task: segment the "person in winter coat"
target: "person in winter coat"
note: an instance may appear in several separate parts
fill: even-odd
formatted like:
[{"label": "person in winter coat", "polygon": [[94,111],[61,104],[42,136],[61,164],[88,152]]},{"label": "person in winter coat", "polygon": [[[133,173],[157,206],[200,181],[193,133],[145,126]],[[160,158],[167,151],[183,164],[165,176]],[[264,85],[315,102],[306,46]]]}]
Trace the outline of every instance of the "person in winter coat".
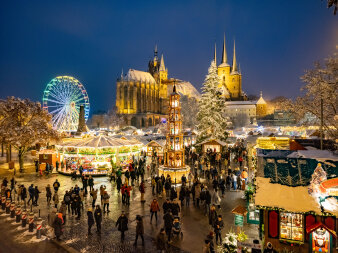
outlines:
[{"label": "person in winter coat", "polygon": [[35,186],[34,193],[34,200],[33,204],[36,206],[38,206],[39,193],[40,194],[41,193],[38,188],[38,186]]},{"label": "person in winter coat", "polygon": [[144,181],[142,181],[139,187],[139,190],[141,194],[141,202],[145,202],[144,196],[145,192],[145,186]]},{"label": "person in winter coat", "polygon": [[67,206],[63,200],[61,203],[61,205],[59,209],[59,213],[61,213],[63,218],[63,222],[64,220],[63,224],[67,223],[66,222],[66,218]]},{"label": "person in winter coat", "polygon": [[53,200],[55,208],[57,208],[59,201],[59,197],[57,192],[56,190],[53,196]]},{"label": "person in winter coat", "polygon": [[125,234],[124,234],[128,229],[128,219],[125,215],[124,211],[123,210],[121,215],[118,219],[116,223],[116,225],[118,228],[118,229],[121,233],[121,241],[123,242],[125,238]]},{"label": "person in winter coat", "polygon": [[241,190],[242,179],[241,176],[237,176],[237,190]]},{"label": "person in winter coat", "polygon": [[209,216],[209,225],[211,225],[211,227],[214,227],[214,225],[217,219],[217,214],[216,209],[214,205],[212,205],[210,209]]},{"label": "person in winter coat", "polygon": [[101,185],[100,187],[100,191],[101,203],[103,206],[103,196],[106,189],[106,186],[105,185]]},{"label": "person in winter coat", "polygon": [[79,220],[80,220],[81,214],[81,202],[82,204],[81,197],[78,195],[76,195],[74,200],[76,200],[75,202],[75,206],[77,215],[76,219]]},{"label": "person in winter coat", "polygon": [[62,234],[62,228],[63,222],[63,218],[61,213],[58,213],[56,218],[55,219],[53,224],[54,230],[55,235],[58,241],[59,241]]},{"label": "person in winter coat", "polygon": [[53,227],[55,219],[56,219],[57,215],[57,210],[56,208],[52,208],[52,209],[48,215],[47,217],[48,223],[49,226],[52,227]]},{"label": "person in winter coat", "polygon": [[92,176],[89,176],[88,183],[88,184],[90,188],[90,193],[93,189],[94,183],[94,180]]},{"label": "person in winter coat", "polygon": [[219,240],[219,245],[223,244],[222,243],[222,239],[221,230],[223,229],[224,225],[222,218],[222,216],[220,215],[218,215],[217,219],[214,224],[214,230],[216,237],[216,244],[218,244],[218,238]]},{"label": "person in winter coat", "polygon": [[203,247],[203,251],[201,252],[206,253],[210,253],[210,241],[206,239],[205,242],[204,246]]},{"label": "person in winter coat", "polygon": [[94,209],[96,200],[97,198],[98,192],[97,188],[96,190],[93,188],[90,194],[92,197],[92,206]]},{"label": "person in winter coat", "polygon": [[182,186],[179,193],[179,199],[181,202],[181,207],[185,206],[184,205],[184,201],[186,192],[186,187]]},{"label": "person in winter coat", "polygon": [[67,207],[68,211],[69,215],[71,211],[70,207],[71,203],[71,193],[70,193],[67,191],[66,190],[64,197],[64,199],[63,199]]},{"label": "person in winter coat", "polygon": [[134,246],[137,246],[138,236],[140,236],[142,240],[142,244],[144,247],[144,236],[143,238],[144,231],[143,220],[141,216],[139,215],[137,215],[136,218],[136,223],[137,221],[136,228],[136,236],[134,244]]},{"label": "person in winter coat", "polygon": [[166,234],[167,234],[168,239],[169,243],[171,239],[171,234],[173,223],[174,218],[173,217],[171,212],[167,212],[163,217],[164,222],[164,226]]},{"label": "person in winter coat", "polygon": [[173,216],[178,216],[180,211],[180,207],[177,201],[173,201],[171,204],[171,211]]},{"label": "person in winter coat", "polygon": [[116,181],[117,191],[120,192],[122,184],[122,180],[121,177],[117,177]]},{"label": "person in winter coat", "polygon": [[71,203],[70,203],[72,215],[73,216],[74,214],[77,215],[77,203],[78,199],[77,199],[75,194],[72,194],[71,197]]},{"label": "person in winter coat", "polygon": [[28,189],[29,195],[29,199],[27,203],[28,204],[29,204],[31,200],[33,205],[34,199],[34,192],[35,192],[33,184],[31,184],[31,187],[30,185]]},{"label": "person in winter coat", "polygon": [[60,184],[57,179],[56,180],[53,184],[53,189],[54,187],[55,192],[57,192],[60,186]]},{"label": "person in winter coat", "polygon": [[273,246],[270,241],[269,243],[268,241],[267,246],[264,250],[264,253],[277,253],[277,252],[274,248],[273,250]]},{"label": "person in winter coat", "polygon": [[155,214],[156,222],[157,224],[157,212],[160,211],[159,205],[157,201],[157,199],[153,199],[152,204],[151,202],[150,208],[151,216],[150,223],[152,223],[152,219],[154,214]]},{"label": "person in winter coat", "polygon": [[46,191],[47,205],[49,206],[51,201],[52,195],[50,184],[49,183],[46,187]]},{"label": "person in winter coat", "polygon": [[211,199],[211,195],[206,185],[205,188],[205,210],[204,214],[207,215],[210,209]]},{"label": "person in winter coat", "polygon": [[221,200],[221,199],[219,195],[217,190],[215,188],[214,190],[211,197],[212,204],[218,207],[219,208],[220,208]]},{"label": "person in winter coat", "polygon": [[195,185],[195,189],[194,193],[195,192],[196,205],[199,209],[200,198],[201,190],[201,186],[198,182],[196,186]]},{"label": "person in winter coat", "polygon": [[177,198],[177,192],[175,188],[173,187],[171,187],[170,194],[170,200],[172,201]]},{"label": "person in winter coat", "polygon": [[156,238],[156,242],[157,250],[158,250],[163,253],[166,252],[167,248],[167,240],[166,233],[164,228],[161,228],[160,232],[159,233]]},{"label": "person in winter coat", "polygon": [[98,206],[97,204],[94,214],[95,220],[97,228],[97,232],[100,236],[101,233],[101,229],[102,217],[102,211],[99,204]]},{"label": "person in winter coat", "polygon": [[24,203],[24,207],[26,207],[26,202],[27,194],[27,190],[24,185],[22,185],[21,196],[21,198]]},{"label": "person in winter coat", "polygon": [[91,235],[92,235],[91,230],[91,229],[94,224],[94,218],[92,210],[92,208],[88,208],[87,214],[88,226],[88,236]]},{"label": "person in winter coat", "polygon": [[103,197],[103,201],[104,205],[103,209],[103,213],[110,212],[109,207],[109,201],[110,195],[106,192],[108,191],[105,191]]},{"label": "person in winter coat", "polygon": [[170,198],[171,183],[170,179],[166,179],[164,186],[166,193],[166,198]]}]

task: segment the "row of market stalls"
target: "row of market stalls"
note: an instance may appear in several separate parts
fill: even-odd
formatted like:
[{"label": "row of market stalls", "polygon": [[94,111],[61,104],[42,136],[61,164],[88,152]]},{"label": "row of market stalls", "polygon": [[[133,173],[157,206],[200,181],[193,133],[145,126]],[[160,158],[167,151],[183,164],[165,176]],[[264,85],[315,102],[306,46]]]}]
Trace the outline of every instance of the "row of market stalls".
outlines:
[{"label": "row of market stalls", "polygon": [[246,189],[253,193],[252,198],[248,199],[248,211],[251,215],[252,223],[259,224],[260,239],[266,243],[270,242],[278,252],[337,252],[337,243],[336,236],[337,230],[338,200],[338,157],[336,153],[326,150],[320,150],[310,147],[305,147],[295,140],[275,137],[267,138],[256,139],[256,144],[252,148],[256,161],[255,182],[252,189]]}]

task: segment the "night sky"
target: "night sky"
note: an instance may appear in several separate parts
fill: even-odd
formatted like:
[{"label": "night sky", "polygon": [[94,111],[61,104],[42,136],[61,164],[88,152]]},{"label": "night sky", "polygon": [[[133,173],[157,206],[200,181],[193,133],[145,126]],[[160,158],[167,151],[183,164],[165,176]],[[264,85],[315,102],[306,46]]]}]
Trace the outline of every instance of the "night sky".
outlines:
[{"label": "night sky", "polygon": [[231,1],[227,0],[215,1],[211,0],[147,1],[102,1],[77,1],[63,0],[51,1],[3,1],[0,10],[0,97],[15,96],[41,101],[44,88],[51,79],[59,75],[70,75],[80,80],[87,90],[91,105],[91,112],[98,110],[108,110],[115,102],[115,93],[116,79],[124,68],[125,73],[129,68],[146,70],[148,61],[153,55],[154,44],[158,44],[159,54],[163,53],[169,76],[189,81],[199,89],[202,84],[213,54],[214,42],[218,47],[218,64],[221,60],[221,51],[224,31],[227,38],[228,59],[232,61],[233,40],[236,39],[236,48],[237,60],[240,64],[243,77],[243,88],[246,93],[258,95],[261,90],[267,99],[280,95],[293,97],[297,95],[302,84],[299,78],[306,69],[312,68],[314,61],[323,59],[334,52],[338,43],[338,16],[333,15],[333,9],[326,9],[326,1],[314,0],[259,0]]}]

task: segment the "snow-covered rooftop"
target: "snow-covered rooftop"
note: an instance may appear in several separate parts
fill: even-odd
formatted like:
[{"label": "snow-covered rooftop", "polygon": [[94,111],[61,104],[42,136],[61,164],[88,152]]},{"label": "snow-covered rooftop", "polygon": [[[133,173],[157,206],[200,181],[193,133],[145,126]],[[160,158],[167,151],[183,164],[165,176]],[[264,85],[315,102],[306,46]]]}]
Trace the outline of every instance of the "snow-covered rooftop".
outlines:
[{"label": "snow-covered rooftop", "polygon": [[294,152],[287,156],[289,158],[309,158],[318,160],[323,162],[329,160],[334,161],[338,161],[338,155],[337,155],[332,152],[327,150],[323,150],[313,149],[311,150],[299,150],[296,152]]},{"label": "snow-covered rooftop", "polygon": [[[315,198],[308,193],[308,187],[304,186],[293,187],[277,184],[270,183],[270,178],[256,177],[256,185],[255,204],[260,206],[264,206],[273,207],[284,209],[291,212],[307,212],[312,211],[320,215],[321,215],[321,211],[319,203],[315,199]],[[326,210],[333,214],[333,215],[338,216],[338,208],[333,211]]]},{"label": "snow-covered rooftop", "polygon": [[[195,97],[193,98],[199,99],[201,95],[200,94],[197,90],[191,83],[187,81],[177,80],[178,82],[175,83],[176,87],[176,90],[179,94],[190,97]],[[168,96],[172,93],[173,88],[172,85],[169,85],[167,86]]]},{"label": "snow-covered rooftop", "polygon": [[258,104],[266,104],[266,103],[262,96],[261,96],[257,102],[255,103]]},{"label": "snow-covered rooftop", "polygon": [[141,71],[132,69],[129,69],[129,70],[125,77],[128,81],[135,81],[151,83],[155,84],[156,82],[152,75],[148,72]]},{"label": "snow-covered rooftop", "polygon": [[225,105],[254,105],[257,103],[254,101],[227,101],[226,100]]}]

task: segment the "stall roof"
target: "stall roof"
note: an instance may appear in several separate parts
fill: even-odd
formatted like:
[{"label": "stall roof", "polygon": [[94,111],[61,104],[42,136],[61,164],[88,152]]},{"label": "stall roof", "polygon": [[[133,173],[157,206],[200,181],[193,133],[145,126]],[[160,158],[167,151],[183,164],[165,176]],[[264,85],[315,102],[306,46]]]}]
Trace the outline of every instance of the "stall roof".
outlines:
[{"label": "stall roof", "polygon": [[[315,198],[308,193],[308,187],[304,186],[292,187],[278,184],[270,183],[270,178],[256,177],[256,185],[255,204],[259,206],[271,207],[284,209],[290,212],[308,212],[312,211],[321,216],[321,212],[320,205],[315,199]],[[335,211],[324,210],[338,217],[338,209],[333,210]]]},{"label": "stall roof", "polygon": [[338,155],[330,151],[326,150],[321,150],[315,149],[313,150],[299,150],[296,152],[292,153],[287,156],[289,158],[308,158],[315,159],[319,161],[325,161],[329,160],[334,161],[338,161]]},{"label": "stall roof", "polygon": [[88,148],[103,148],[114,147],[129,146],[142,145],[142,143],[136,140],[127,140],[108,136],[104,136],[100,135],[99,136],[89,137],[90,138],[77,139],[73,139],[64,141],[62,144],[56,145],[57,146],[61,147]]},{"label": "stall roof", "polygon": [[212,142],[214,141],[218,143],[222,146],[226,146],[228,144],[224,142],[217,139],[209,139],[207,140],[206,140],[202,142],[197,144],[198,145],[203,145],[207,143]]},{"label": "stall roof", "polygon": [[153,140],[147,143],[146,146],[150,145],[151,143],[155,143],[162,147],[164,147],[166,143],[166,140],[158,139],[160,140]]}]

